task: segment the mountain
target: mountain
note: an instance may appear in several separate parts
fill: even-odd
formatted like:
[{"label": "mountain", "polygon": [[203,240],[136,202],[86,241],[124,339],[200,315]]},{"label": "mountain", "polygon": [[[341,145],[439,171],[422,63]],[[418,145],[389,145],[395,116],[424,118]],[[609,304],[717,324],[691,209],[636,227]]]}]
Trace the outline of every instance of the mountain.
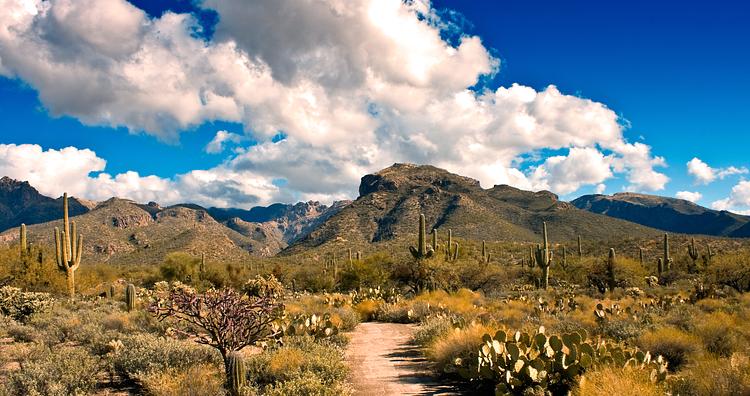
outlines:
[{"label": "mountain", "polygon": [[[3,176],[0,180],[0,231],[19,226],[21,224],[36,224],[60,218],[63,206],[62,198],[54,199],[43,195],[27,182],[19,181]],[[89,211],[90,202],[73,198],[69,198],[69,213],[75,216]]]},{"label": "mountain", "polygon": [[336,201],[330,207],[315,201],[309,201],[292,204],[275,204],[265,207],[254,207],[249,210],[233,209],[209,208],[208,213],[217,220],[224,222],[227,226],[244,235],[248,236],[256,234],[265,238],[272,237],[280,242],[283,247],[312,231],[329,218],[351,202],[349,201]]},{"label": "mountain", "polygon": [[478,181],[427,165],[396,164],[379,172],[362,177],[357,199],[324,222],[316,229],[290,246],[284,253],[290,254],[337,242],[356,246],[372,243],[402,243],[416,233],[419,213],[425,213],[428,229],[437,228],[443,239],[450,228],[457,237],[479,240],[512,241],[537,241],[544,221],[548,222],[550,238],[559,241],[575,239],[577,235],[600,240],[610,238],[657,235],[657,230],[629,222],[581,210],[569,203],[560,201],[556,195],[547,191],[531,192],[504,185],[483,190]]},{"label": "mountain", "polygon": [[[328,206],[317,202],[306,202],[288,205],[279,204],[247,210],[235,209],[204,208],[194,204],[179,204],[164,208],[157,203],[140,204],[129,200],[115,198],[99,203],[69,198],[69,211],[85,240],[85,260],[125,264],[162,261],[164,256],[171,251],[188,251],[196,254],[205,253],[207,258],[228,261],[239,261],[248,256],[273,256],[348,204],[346,200]],[[0,229],[0,242],[12,242],[18,239],[17,226],[26,222],[30,241],[51,246],[54,226],[60,226],[63,210],[62,199],[52,199],[41,194],[28,183],[4,177],[0,181]]]},{"label": "mountain", "polygon": [[686,200],[644,194],[630,193],[617,193],[613,195],[586,195],[575,199],[570,203],[581,209],[625,220],[663,230],[678,233],[733,237],[750,237],[750,217],[738,215],[727,211],[719,211],[706,208]]}]

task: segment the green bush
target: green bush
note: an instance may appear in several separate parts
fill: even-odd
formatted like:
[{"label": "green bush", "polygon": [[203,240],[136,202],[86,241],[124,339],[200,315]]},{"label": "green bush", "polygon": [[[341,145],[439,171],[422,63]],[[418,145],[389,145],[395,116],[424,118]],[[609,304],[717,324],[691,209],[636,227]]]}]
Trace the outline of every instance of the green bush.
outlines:
[{"label": "green bush", "polygon": [[739,292],[745,292],[750,291],[750,266],[747,259],[748,253],[744,252],[741,254],[726,256],[721,256],[715,257],[712,261],[708,271],[709,278],[713,283],[724,286],[728,286]]},{"label": "green bush", "polygon": [[56,349],[42,351],[24,362],[19,370],[13,371],[8,375],[6,387],[10,394],[36,396],[55,396],[84,395],[90,394],[96,386],[96,375],[101,367],[99,359],[89,354],[82,348],[70,347],[61,347]]},{"label": "green bush", "polygon": [[271,396],[304,395],[309,396],[342,396],[351,395],[352,391],[349,387],[342,383],[335,383],[332,385],[322,383],[314,373],[306,372],[301,375],[292,379],[278,383],[266,391],[264,395]]},{"label": "green bush", "polygon": [[110,357],[113,368],[119,374],[129,378],[136,378],[140,375],[156,371],[164,371],[171,368],[182,369],[198,364],[205,363],[221,364],[221,358],[212,348],[196,344],[190,341],[182,341],[163,337],[159,337],[149,334],[139,334],[122,338],[123,347],[117,353],[113,353]]},{"label": "green bush", "polygon": [[0,287],[0,314],[10,317],[18,321],[26,321],[33,315],[42,312],[50,311],[54,301],[48,293],[24,292],[17,288],[9,286]]},{"label": "green bush", "polygon": [[184,252],[174,252],[167,255],[164,262],[159,268],[162,280],[171,281],[178,281],[188,283],[197,282],[199,279],[199,272],[200,258]]}]

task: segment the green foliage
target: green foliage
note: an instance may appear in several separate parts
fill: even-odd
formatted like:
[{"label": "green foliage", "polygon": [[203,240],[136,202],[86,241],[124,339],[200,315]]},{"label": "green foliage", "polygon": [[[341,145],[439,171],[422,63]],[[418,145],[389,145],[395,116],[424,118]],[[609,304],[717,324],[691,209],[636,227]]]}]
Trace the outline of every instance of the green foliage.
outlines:
[{"label": "green foliage", "polygon": [[712,283],[723,286],[728,286],[739,292],[746,292],[750,291],[750,266],[746,257],[748,253],[746,251],[736,255],[726,256],[720,256],[713,260],[711,266],[708,270],[708,276]]},{"label": "green foliage", "polygon": [[101,367],[99,359],[89,354],[82,348],[70,347],[62,347],[49,350],[41,350],[33,354],[22,364],[20,369],[9,373],[5,386],[11,395],[50,396],[88,395],[94,390],[96,383],[96,375]]},{"label": "green foliage", "polygon": [[174,252],[168,254],[165,258],[164,262],[159,268],[162,280],[169,281],[178,281],[190,284],[198,281],[200,277],[200,265],[201,259],[186,252]]},{"label": "green foliage", "polygon": [[128,378],[137,379],[140,374],[161,371],[171,368],[182,369],[202,363],[220,364],[221,356],[211,348],[196,344],[191,341],[183,341],[145,333],[124,337],[120,340],[124,346],[110,357],[115,372]]}]

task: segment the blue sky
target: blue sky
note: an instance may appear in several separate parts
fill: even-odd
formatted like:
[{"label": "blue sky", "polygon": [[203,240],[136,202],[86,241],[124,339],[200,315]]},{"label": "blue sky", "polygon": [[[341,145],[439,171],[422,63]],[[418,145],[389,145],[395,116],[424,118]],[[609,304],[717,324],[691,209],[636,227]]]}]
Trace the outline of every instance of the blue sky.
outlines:
[{"label": "blue sky", "polygon": [[[441,32],[446,44],[457,48],[461,37],[478,37],[489,55],[474,61],[499,60],[499,68],[472,66],[472,60],[460,65],[469,77],[479,75],[479,84],[464,84],[475,92],[520,84],[541,92],[554,84],[562,94],[602,103],[628,124],[621,142],[641,142],[651,147],[647,158],[663,157],[667,166],[646,166],[670,178],[663,189],[652,191],[638,183],[636,190],[672,196],[679,191],[701,192],[704,206],[729,197],[734,186],[740,186],[744,174],[734,174],[697,184],[685,164],[696,156],[709,165],[717,176],[726,167],[750,167],[745,152],[750,143],[745,96],[750,89],[749,4],[733,1],[705,2],[667,2],[529,1],[475,2],[434,0],[431,12],[453,26]],[[629,173],[612,169],[612,176],[567,174],[571,167],[545,165],[548,175],[533,177],[534,169],[551,156],[565,156],[573,143],[514,152],[515,161],[499,161],[472,175],[471,165],[443,153],[442,148],[420,150],[416,133],[429,135],[437,120],[416,118],[426,110],[415,111],[415,115],[377,126],[363,124],[375,137],[387,135],[389,139],[404,139],[417,147],[391,155],[391,143],[358,148],[364,159],[351,159],[351,153],[340,153],[348,162],[331,160],[331,153],[340,137],[321,150],[311,138],[318,125],[339,122],[356,132],[359,124],[335,119],[340,109],[331,112],[332,119],[314,119],[312,124],[284,119],[284,111],[266,124],[257,120],[274,111],[260,105],[238,116],[223,116],[213,108],[208,116],[184,116],[191,119],[181,123],[179,109],[159,112],[134,106],[128,114],[102,115],[118,112],[129,99],[131,85],[118,89],[116,76],[106,86],[112,96],[124,95],[118,107],[100,109],[82,88],[80,105],[74,84],[70,92],[60,92],[43,72],[30,73],[28,63],[0,50],[0,144],[39,144],[43,151],[71,147],[94,150],[97,158],[106,160],[105,174],[114,177],[129,171],[158,177],[149,181],[92,182],[78,191],[98,199],[105,192],[129,194],[135,199],[190,200],[205,204],[250,206],[275,200],[319,199],[328,200],[354,196],[358,174],[377,170],[386,159],[441,163],[452,170],[495,183],[518,180],[493,174],[501,162],[503,169],[517,166],[528,186],[548,186],[568,199],[594,191],[602,183],[610,194],[636,185]],[[274,81],[288,87],[308,77],[326,93],[324,99],[362,96],[360,88],[343,90],[337,84],[289,67],[302,65],[306,43],[280,21],[268,22],[277,32],[264,32],[290,49],[282,51],[257,39],[260,34],[231,23],[231,7],[243,7],[242,2],[213,0],[197,6],[184,1],[134,1],[117,7],[136,6],[147,13],[143,16],[132,10],[132,21],[164,21],[168,10],[176,15],[190,14],[198,20],[189,27],[189,36],[213,49],[220,43],[237,43],[238,52],[269,65]],[[64,30],[63,20],[41,38],[49,41],[50,54],[64,67],[91,61],[98,73],[97,61],[130,63],[141,48],[114,48],[85,36],[103,27]],[[220,130],[244,136],[217,153],[207,153],[206,146]],[[391,109],[377,94],[366,93],[367,112],[374,108],[384,115]],[[355,38],[333,39],[337,55],[360,49]],[[331,179],[312,186],[310,175],[299,172],[299,167],[331,172]],[[742,212],[750,203],[739,189],[725,207]],[[44,177],[66,183],[48,167],[28,177],[44,181]],[[290,136],[286,151],[269,158],[267,152],[282,148],[273,135]],[[602,179],[572,187],[554,177]],[[601,145],[606,144],[591,138],[590,146],[605,155],[623,155]],[[285,17],[281,11],[259,7],[263,20]],[[414,41],[418,47],[421,36],[402,38],[395,34],[387,46]],[[210,170],[214,173],[176,182],[180,176],[198,170]],[[23,177],[22,165],[5,166],[6,172]],[[331,25],[325,34],[350,34]],[[56,16],[52,13],[34,22],[39,26]],[[102,168],[88,172],[82,164],[82,170],[95,179]],[[503,148],[482,148],[485,157]],[[0,40],[0,47],[13,52],[13,46]],[[556,117],[566,119],[567,103]],[[641,166],[623,159],[630,170]],[[249,179],[253,183],[239,183],[231,178]],[[101,4],[85,11],[100,12]],[[517,158],[536,158],[518,164]],[[98,79],[109,78],[106,69]],[[386,80],[395,73],[383,71]],[[545,118],[553,127],[559,121]],[[366,157],[370,148],[376,160]],[[390,83],[402,83],[398,75]],[[253,199],[236,198],[244,193]],[[170,34],[161,26],[162,37]],[[185,63],[202,61],[182,58]]]}]

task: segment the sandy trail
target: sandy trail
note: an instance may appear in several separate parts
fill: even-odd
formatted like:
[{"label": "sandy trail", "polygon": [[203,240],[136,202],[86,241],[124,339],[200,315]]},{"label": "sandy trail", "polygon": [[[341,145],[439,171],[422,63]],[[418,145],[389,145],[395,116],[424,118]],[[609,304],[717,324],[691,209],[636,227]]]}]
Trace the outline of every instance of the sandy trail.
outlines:
[{"label": "sandy trail", "polygon": [[387,323],[377,323],[369,322],[359,324],[351,335],[351,341],[347,351],[347,360],[351,368],[351,377],[355,390],[355,395],[369,396],[380,395],[459,395],[451,386],[437,383],[431,375],[427,362],[421,355],[417,347],[410,344],[410,340],[415,330],[415,325]]}]

